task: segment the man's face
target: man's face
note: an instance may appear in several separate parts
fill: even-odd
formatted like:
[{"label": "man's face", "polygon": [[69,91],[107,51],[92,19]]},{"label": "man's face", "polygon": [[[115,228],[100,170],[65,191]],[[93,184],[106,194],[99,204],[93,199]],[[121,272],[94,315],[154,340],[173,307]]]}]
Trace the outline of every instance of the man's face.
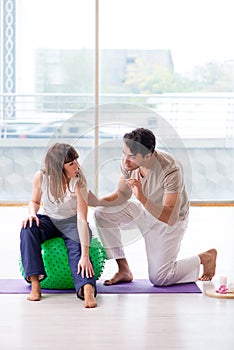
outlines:
[{"label": "man's face", "polygon": [[139,153],[138,153],[134,155],[126,144],[124,142],[123,147],[123,158],[124,166],[127,171],[131,171],[136,169],[143,165],[144,161],[144,160],[143,156]]}]

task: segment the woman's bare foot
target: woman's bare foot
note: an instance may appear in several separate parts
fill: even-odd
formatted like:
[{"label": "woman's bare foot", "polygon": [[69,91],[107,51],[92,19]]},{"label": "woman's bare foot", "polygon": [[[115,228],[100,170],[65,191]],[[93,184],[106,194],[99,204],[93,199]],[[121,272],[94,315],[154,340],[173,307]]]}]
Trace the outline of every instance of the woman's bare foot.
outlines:
[{"label": "woman's bare foot", "polygon": [[31,291],[27,298],[27,300],[32,301],[39,301],[41,298],[41,289],[39,280],[38,276],[32,276],[30,277],[31,283]]},{"label": "woman's bare foot", "polygon": [[94,288],[92,284],[88,284],[84,285],[84,304],[85,308],[95,308],[97,305],[96,300],[94,294]]},{"label": "woman's bare foot", "polygon": [[217,251],[216,249],[211,249],[207,251],[200,254],[199,255],[201,262],[201,263],[203,266],[203,273],[199,280],[204,281],[210,281],[213,277],[215,274],[216,265]]}]

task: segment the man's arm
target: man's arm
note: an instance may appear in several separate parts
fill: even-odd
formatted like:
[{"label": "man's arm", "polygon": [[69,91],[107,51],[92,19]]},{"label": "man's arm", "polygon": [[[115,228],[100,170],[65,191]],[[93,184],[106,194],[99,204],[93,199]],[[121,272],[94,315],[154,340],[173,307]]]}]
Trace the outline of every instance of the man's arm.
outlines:
[{"label": "man's arm", "polygon": [[138,171],[138,179],[132,178],[125,181],[131,189],[136,198],[140,201],[147,211],[156,218],[161,221],[171,226],[175,224],[179,217],[179,213],[181,202],[181,193],[165,193],[163,197],[162,204],[157,203],[150,200],[145,196],[142,190],[142,185],[140,181],[140,175]]},{"label": "man's arm", "polygon": [[164,194],[163,201],[162,205],[156,203],[149,200],[144,196],[140,198],[139,199],[139,200],[143,205],[148,212],[159,220],[171,226],[175,224],[178,221],[179,217],[179,213],[181,201],[181,197],[180,193],[166,193],[168,194]]},{"label": "man's arm", "polygon": [[93,207],[100,206],[106,207],[120,205],[124,203],[131,197],[132,193],[131,189],[129,187],[126,183],[126,180],[121,176],[119,180],[118,186],[116,190],[112,193],[104,197],[100,198],[100,199],[96,197],[97,196],[90,191],[89,190],[88,199],[88,205]]}]

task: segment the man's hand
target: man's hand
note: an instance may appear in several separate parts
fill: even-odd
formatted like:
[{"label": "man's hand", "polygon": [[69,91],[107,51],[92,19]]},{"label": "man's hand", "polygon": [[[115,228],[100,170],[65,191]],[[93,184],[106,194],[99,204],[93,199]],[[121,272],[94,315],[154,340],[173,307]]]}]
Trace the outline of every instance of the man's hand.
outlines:
[{"label": "man's hand", "polygon": [[131,188],[132,192],[139,201],[140,201],[144,206],[147,200],[147,199],[144,195],[142,189],[142,185],[140,179],[140,172],[138,169],[138,174],[137,179],[133,178],[132,178],[125,180],[127,185]]},{"label": "man's hand", "polygon": [[95,207],[100,205],[100,201],[96,195],[91,191],[89,191],[88,194],[88,205],[92,207]]}]

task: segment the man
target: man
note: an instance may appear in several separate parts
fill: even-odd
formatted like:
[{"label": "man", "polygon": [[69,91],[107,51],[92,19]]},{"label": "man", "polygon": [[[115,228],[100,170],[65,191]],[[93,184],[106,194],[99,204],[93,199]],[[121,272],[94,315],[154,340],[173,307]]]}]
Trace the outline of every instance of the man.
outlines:
[{"label": "man", "polygon": [[[170,154],[155,149],[156,143],[154,134],[149,129],[139,128],[123,136],[123,157],[121,167],[121,174],[117,189],[114,193],[99,199],[91,192],[89,192],[89,205],[97,207],[94,217],[109,258],[115,258],[118,265],[118,272],[103,284],[108,285],[132,281],[133,277],[124,253],[123,245],[121,241],[121,229],[138,228],[144,237],[147,257],[149,279],[153,285],[164,286],[180,283],[195,282],[199,277],[200,265],[203,265],[203,272],[200,280],[206,281],[211,280],[215,273],[217,251],[213,249],[191,257],[177,261],[180,245],[188,224],[189,204],[184,182],[182,167]],[[130,200],[133,194],[136,200]]]}]

